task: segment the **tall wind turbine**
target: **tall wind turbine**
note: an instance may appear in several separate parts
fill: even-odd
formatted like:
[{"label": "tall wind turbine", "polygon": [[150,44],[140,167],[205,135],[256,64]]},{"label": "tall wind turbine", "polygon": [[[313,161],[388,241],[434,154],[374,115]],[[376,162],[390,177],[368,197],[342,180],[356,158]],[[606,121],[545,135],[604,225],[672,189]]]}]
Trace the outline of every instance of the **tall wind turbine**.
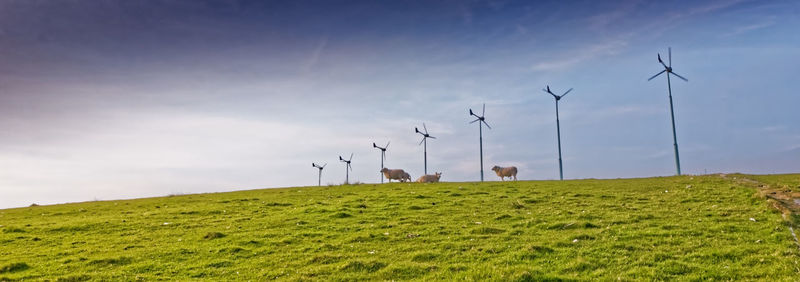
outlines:
[{"label": "tall wind turbine", "polygon": [[318,182],[318,186],[321,186],[321,175],[322,171],[327,164],[326,162],[324,165],[320,166],[312,162],[312,167],[318,168],[319,170]]},{"label": "tall wind turbine", "polygon": [[562,154],[561,149],[560,130],[560,126],[558,106],[558,102],[565,96],[573,90],[572,87],[560,96],[555,94],[550,90],[549,86],[546,87],[543,91],[553,96],[555,100],[556,110],[557,132],[558,144],[559,164],[560,180],[563,180],[563,173]]},{"label": "tall wind turbine", "polygon": [[339,157],[340,162],[346,163],[346,179],[345,184],[349,184],[349,171],[353,170],[352,169],[351,165],[351,161],[353,156],[352,152],[350,158],[346,160],[344,159],[340,156]]},{"label": "tall wind turbine", "polygon": [[416,126],[415,128],[415,132],[420,134],[424,137],[423,138],[420,143],[421,146],[424,142],[424,174],[427,175],[427,140],[428,138],[437,139],[429,134],[426,127],[424,122],[423,124],[424,132],[424,134],[421,130],[420,132]]},{"label": "tall wind turbine", "polygon": [[479,126],[479,134],[480,154],[480,173],[482,183],[484,180],[484,169],[483,162],[482,139],[482,124],[486,125],[488,129],[492,129],[491,128],[485,121],[485,104],[484,102],[483,107],[482,114],[479,116],[473,113],[473,112],[470,108],[469,110],[469,114],[476,117],[476,119],[469,123],[473,123],[478,122]]},{"label": "tall wind turbine", "polygon": [[[380,147],[376,145],[377,144],[373,142],[373,147],[381,150],[381,170],[383,170],[384,166],[385,154],[388,147],[390,143],[390,140],[384,147]],[[384,181],[384,176],[382,172],[380,173],[381,177],[381,183],[385,182]]]},{"label": "tall wind turbine", "polygon": [[665,69],[649,78],[648,81],[649,81],[660,75],[665,72],[667,73],[666,78],[667,76],[669,98],[670,104],[670,108],[672,127],[674,146],[675,159],[677,170],[677,175],[681,175],[679,153],[676,134],[675,120],[673,106],[673,101],[672,97],[671,90],[670,74],[674,75],[679,78],[687,82],[689,80],[673,72],[671,65],[671,47],[668,47],[668,55],[669,65],[665,64],[660,56],[660,52],[658,55],[658,61]]}]

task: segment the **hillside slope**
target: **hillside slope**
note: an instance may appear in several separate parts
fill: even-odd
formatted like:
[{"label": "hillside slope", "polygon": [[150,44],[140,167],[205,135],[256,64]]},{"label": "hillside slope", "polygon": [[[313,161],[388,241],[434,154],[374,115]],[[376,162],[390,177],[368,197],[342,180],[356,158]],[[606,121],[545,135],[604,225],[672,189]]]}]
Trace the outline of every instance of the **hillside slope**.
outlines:
[{"label": "hillside slope", "polygon": [[[493,280],[590,279],[746,279],[793,280],[800,276],[800,253],[784,219],[757,193],[756,186],[718,176],[685,176],[641,179],[415,184],[395,184],[273,189],[128,200],[93,202],[0,210],[0,281],[22,279],[123,280],[186,279],[230,280],[297,279],[489,279]],[[773,177],[794,186],[798,175]],[[769,181],[771,176],[758,176],[759,181]]]}]

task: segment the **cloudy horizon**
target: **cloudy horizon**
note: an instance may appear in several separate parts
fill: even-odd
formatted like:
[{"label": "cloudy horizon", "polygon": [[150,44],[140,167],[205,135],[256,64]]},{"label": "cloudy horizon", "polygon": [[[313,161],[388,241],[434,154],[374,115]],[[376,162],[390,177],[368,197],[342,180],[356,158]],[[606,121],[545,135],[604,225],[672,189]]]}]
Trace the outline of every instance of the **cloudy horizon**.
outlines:
[{"label": "cloudy horizon", "polygon": [[317,185],[317,172],[310,163],[327,163],[321,183],[342,184],[346,172],[337,157],[354,154],[351,182],[379,183],[380,152],[371,146],[391,141],[385,166],[407,169],[415,180],[423,171],[423,152],[413,128],[425,124],[435,139],[428,141],[428,172],[441,171],[443,181],[479,181],[478,130],[467,113],[486,104],[486,119],[493,129],[483,131],[485,179],[500,180],[488,169],[495,165],[520,167],[519,179],[558,179],[554,99],[540,90],[548,84],[557,93],[575,89],[559,103],[565,179],[667,176],[675,173],[666,78],[646,79],[661,70],[655,56],[672,48],[674,70],[690,81],[672,80],[682,172],[688,174],[727,172],[760,173],[800,172],[800,97],[793,88],[800,58],[799,3],[793,1],[581,2],[450,1],[425,2],[315,1],[7,1],[0,2],[0,179],[0,208],[82,201],[103,200],[278,187]]}]

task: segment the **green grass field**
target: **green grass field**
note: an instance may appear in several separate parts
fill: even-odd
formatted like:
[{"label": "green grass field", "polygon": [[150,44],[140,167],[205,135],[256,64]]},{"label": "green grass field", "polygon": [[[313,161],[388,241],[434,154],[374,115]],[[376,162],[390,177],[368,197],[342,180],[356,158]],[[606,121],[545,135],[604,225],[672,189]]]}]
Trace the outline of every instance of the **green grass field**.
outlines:
[{"label": "green grass field", "polygon": [[392,280],[429,279],[465,280],[597,280],[697,280],[702,279],[796,281],[800,278],[800,252],[789,230],[790,220],[785,220],[758,192],[758,185],[780,185],[800,191],[800,175],[756,176],[737,175],[758,181],[749,184],[734,180],[731,176],[688,176],[638,179],[464,183],[357,185],[350,186],[286,188],[128,200],[93,202],[0,210],[0,280],[156,280],[160,279],[249,280],[281,279],[294,280]]}]

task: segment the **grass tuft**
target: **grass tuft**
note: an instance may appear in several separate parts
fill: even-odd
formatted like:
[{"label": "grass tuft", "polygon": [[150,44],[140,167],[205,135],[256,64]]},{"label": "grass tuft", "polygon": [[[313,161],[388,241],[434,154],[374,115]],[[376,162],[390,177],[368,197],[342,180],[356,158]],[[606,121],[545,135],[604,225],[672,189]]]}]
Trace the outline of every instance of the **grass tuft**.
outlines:
[{"label": "grass tuft", "polygon": [[333,218],[347,218],[352,217],[352,215],[348,213],[344,212],[339,212],[332,215],[330,216]]},{"label": "grass tuft", "polygon": [[218,261],[220,262],[216,262],[210,263],[206,265],[207,267],[216,268],[221,268],[233,266],[233,262],[229,261]]},{"label": "grass tuft", "polygon": [[109,258],[93,260],[89,261],[88,265],[103,266],[114,266],[130,264],[133,260],[132,258],[128,257],[120,257],[118,258]]},{"label": "grass tuft", "polygon": [[10,273],[22,271],[26,270],[30,268],[26,263],[22,262],[16,262],[18,263],[13,263],[0,267],[0,274],[5,273]]},{"label": "grass tuft", "polygon": [[6,227],[8,228],[4,228],[3,231],[5,233],[23,233],[27,232],[25,230],[21,228],[11,227]]},{"label": "grass tuft", "polygon": [[216,239],[226,237],[226,235],[222,233],[218,232],[208,232],[203,238],[207,240]]},{"label": "grass tuft", "polygon": [[374,261],[368,262],[356,261],[352,261],[347,264],[341,269],[342,271],[357,272],[374,272],[379,270],[387,266],[387,264],[380,262]]},{"label": "grass tuft", "polygon": [[439,255],[434,253],[428,252],[424,252],[426,253],[421,253],[414,256],[413,256],[411,260],[415,262],[426,262],[431,261],[436,259]]},{"label": "grass tuft", "polygon": [[479,234],[483,235],[492,234],[500,234],[505,232],[505,230],[503,229],[487,227],[481,227],[483,228],[473,229],[471,233],[474,234]]},{"label": "grass tuft", "polygon": [[74,275],[72,276],[60,277],[55,281],[60,282],[73,282],[88,281],[92,279],[92,277],[88,275]]}]

